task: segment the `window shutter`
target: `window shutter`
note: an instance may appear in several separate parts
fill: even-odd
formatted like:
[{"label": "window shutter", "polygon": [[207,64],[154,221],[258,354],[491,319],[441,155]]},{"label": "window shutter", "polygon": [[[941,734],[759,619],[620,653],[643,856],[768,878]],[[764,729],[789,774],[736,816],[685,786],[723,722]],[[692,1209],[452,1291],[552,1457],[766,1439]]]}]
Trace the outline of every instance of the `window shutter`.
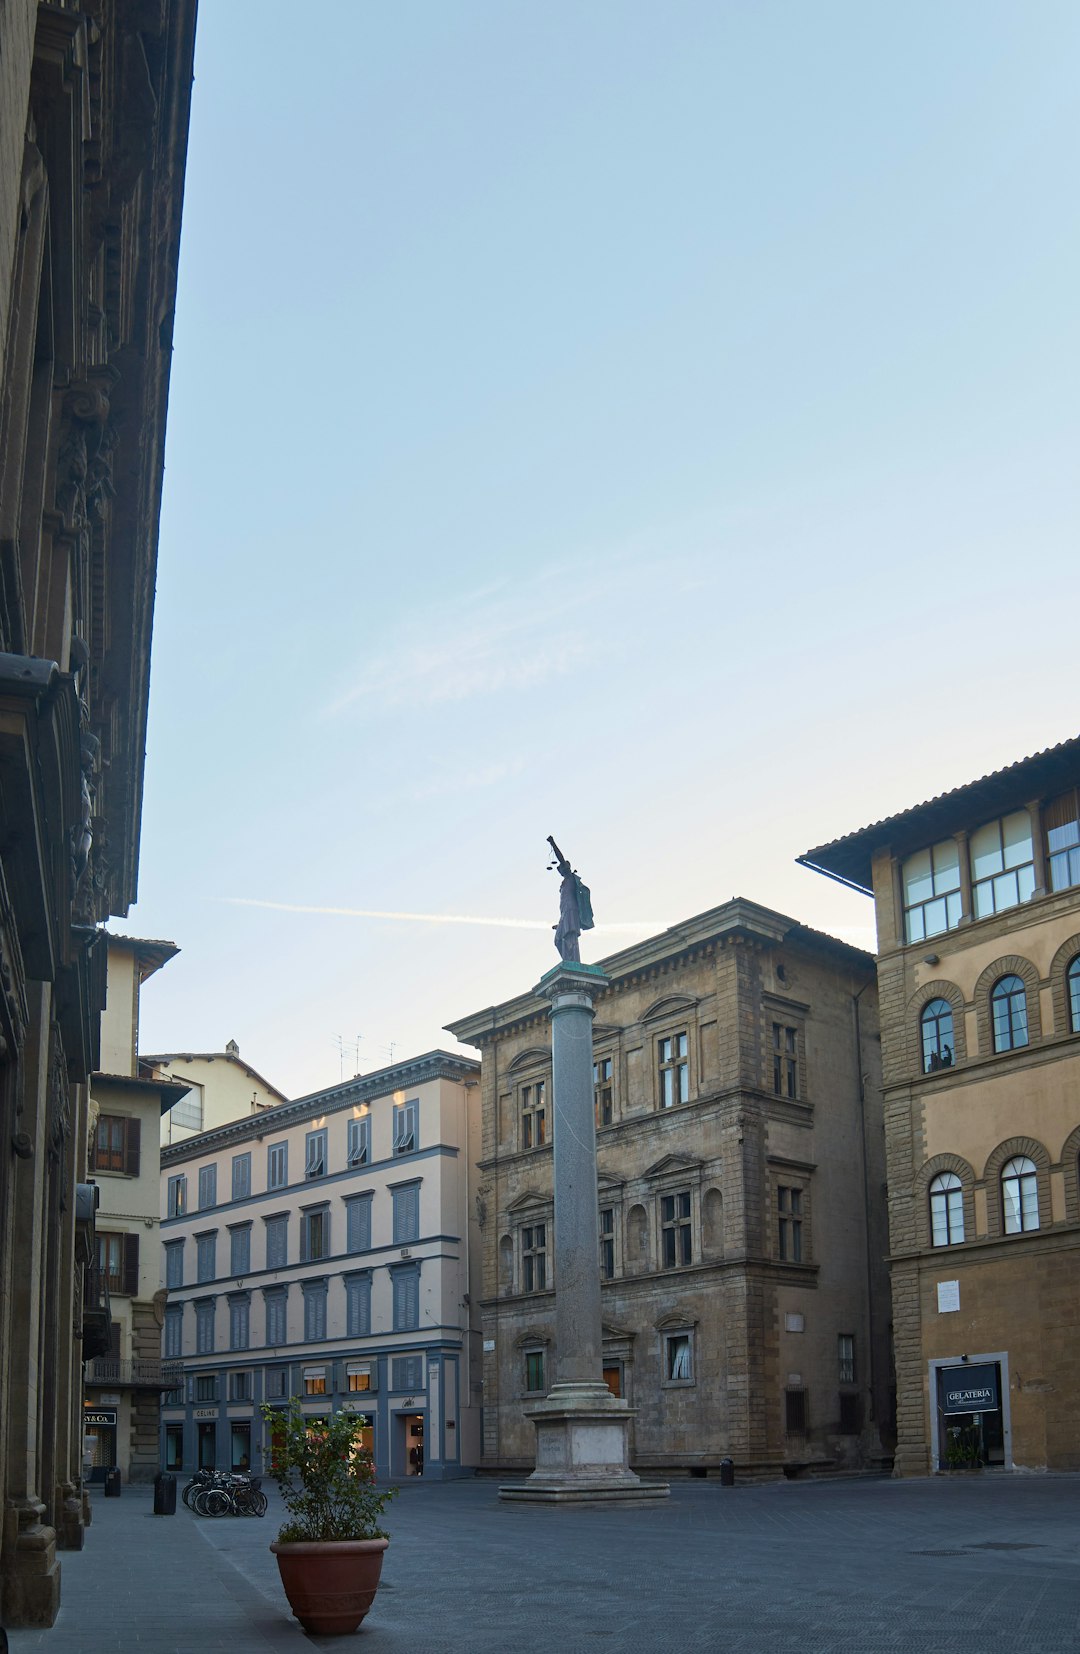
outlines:
[{"label": "window shutter", "polygon": [[419,1231],[418,1222],[418,1188],[414,1186],[393,1191],[394,1206],[393,1219],[394,1230],[393,1239],[395,1244],[405,1244],[418,1238]]},{"label": "window shutter", "polygon": [[133,1297],[138,1296],[139,1278],[139,1236],[132,1234],[128,1234],[123,1237],[123,1281],[122,1292]]},{"label": "window shutter", "polygon": [[141,1123],[138,1118],[129,1118],[126,1122],[124,1170],[127,1175],[138,1177],[140,1170],[140,1147]]}]

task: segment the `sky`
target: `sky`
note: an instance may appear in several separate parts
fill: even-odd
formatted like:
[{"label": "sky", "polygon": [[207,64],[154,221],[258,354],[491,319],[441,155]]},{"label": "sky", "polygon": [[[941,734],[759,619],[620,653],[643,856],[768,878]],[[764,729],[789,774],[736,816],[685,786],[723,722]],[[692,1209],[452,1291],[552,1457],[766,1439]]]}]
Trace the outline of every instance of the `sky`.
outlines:
[{"label": "sky", "polygon": [[798,853],[1077,733],[1076,609],[1080,415],[1080,120],[1075,93],[1080,11],[1072,1],[870,4],[862,0],[326,0],[317,17],[277,0],[200,7],[162,514],[138,904],[112,929],[175,940],[183,951],[143,989],[141,1050],[222,1050],[229,1039],[272,1084],[295,1096],[453,1041],[443,1024],[531,988],[556,959],[557,876],[546,868],[552,833],[591,887],[598,926],[581,944],[592,961],[738,894],[872,948],[872,903],[795,864]]}]

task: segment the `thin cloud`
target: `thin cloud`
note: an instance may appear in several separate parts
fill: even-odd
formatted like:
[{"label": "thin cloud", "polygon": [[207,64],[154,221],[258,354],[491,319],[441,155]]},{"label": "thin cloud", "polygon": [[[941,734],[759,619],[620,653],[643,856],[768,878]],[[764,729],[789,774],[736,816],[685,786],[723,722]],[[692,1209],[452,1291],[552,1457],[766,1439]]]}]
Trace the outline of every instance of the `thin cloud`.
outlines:
[{"label": "thin cloud", "polygon": [[[466,925],[550,931],[554,928],[549,921],[513,918],[469,915],[416,913],[390,910],[365,910],[339,906],[280,902],[267,899],[226,896],[218,899],[226,904],[300,914],[437,924]],[[649,933],[667,928],[665,923],[651,920],[601,923],[596,925],[596,931],[629,934]]]}]

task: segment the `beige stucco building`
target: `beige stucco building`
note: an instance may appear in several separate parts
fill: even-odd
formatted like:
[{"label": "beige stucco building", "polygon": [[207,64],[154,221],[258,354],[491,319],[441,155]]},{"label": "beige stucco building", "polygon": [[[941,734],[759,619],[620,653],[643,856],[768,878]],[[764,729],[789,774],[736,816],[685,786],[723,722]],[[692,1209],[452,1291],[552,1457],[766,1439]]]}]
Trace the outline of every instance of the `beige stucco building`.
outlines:
[{"label": "beige stucco building", "polygon": [[91,1078],[90,1171],[97,1189],[96,1268],[108,1294],[111,1348],[86,1362],[84,1464],[90,1481],[102,1480],[109,1469],[119,1469],[123,1481],[149,1481],[159,1471],[160,1395],[183,1381],[180,1365],[163,1366],[161,1355],[164,1297],[160,1281],[159,1130],[160,1118],[185,1097],[185,1085],[151,1078],[142,1073],[136,1049],[141,986],[179,951],[173,943],[112,936],[107,937],[107,995],[101,1026],[101,1068]]},{"label": "beige stucco building", "polygon": [[[871,956],[751,902],[736,899],[601,962],[612,981],[597,997],[593,1044],[596,1102],[605,1377],[634,1410],[630,1458],[638,1469],[706,1474],[730,1455],[744,1477],[879,1465],[890,1444],[891,1414],[876,999]],[[551,1384],[554,1348],[553,1209],[548,1005],[528,993],[450,1024],[449,1031],[482,1052],[483,1142],[475,1199],[483,1233],[484,1466],[521,1469],[533,1464],[534,1433],[525,1410]]]},{"label": "beige stucco building", "polygon": [[816,849],[800,859],[874,896],[877,917],[893,1304],[898,1392],[897,1472],[912,1474],[971,1466],[1080,1469],[1080,1187],[1080,739],[1076,739]]},{"label": "beige stucco building", "polygon": [[162,1116],[160,1128],[161,1143],[164,1147],[287,1102],[287,1097],[242,1059],[237,1041],[229,1040],[222,1052],[149,1054],[143,1057],[143,1064],[156,1078],[181,1083],[187,1087],[187,1094],[182,1102]]}]

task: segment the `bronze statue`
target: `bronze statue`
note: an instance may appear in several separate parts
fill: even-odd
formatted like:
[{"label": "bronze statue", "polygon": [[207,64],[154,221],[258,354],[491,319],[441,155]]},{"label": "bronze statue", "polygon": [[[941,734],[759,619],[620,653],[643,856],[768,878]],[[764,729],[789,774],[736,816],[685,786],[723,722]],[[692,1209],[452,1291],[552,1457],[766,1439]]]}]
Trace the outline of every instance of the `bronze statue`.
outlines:
[{"label": "bronze statue", "polygon": [[581,931],[595,928],[590,893],[550,834],[548,840],[555,858],[550,867],[558,870],[561,876],[560,895],[560,916],[558,925],[554,927],[556,948],[563,960],[581,963],[578,940]]}]

